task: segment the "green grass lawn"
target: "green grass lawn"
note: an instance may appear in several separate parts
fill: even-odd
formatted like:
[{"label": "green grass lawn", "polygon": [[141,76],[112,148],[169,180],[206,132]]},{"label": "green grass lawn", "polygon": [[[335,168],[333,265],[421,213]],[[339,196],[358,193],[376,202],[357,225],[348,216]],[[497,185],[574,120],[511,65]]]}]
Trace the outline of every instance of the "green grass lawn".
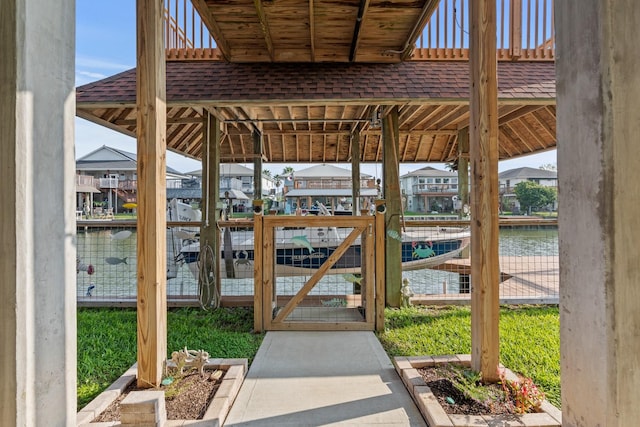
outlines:
[{"label": "green grass lawn", "polygon": [[[78,309],[77,342],[78,408],[83,407],[106,388],[135,363],[137,350],[136,329],[136,311],[132,309]],[[213,311],[207,311],[191,308],[168,310],[168,358],[172,352],[185,347],[196,350],[203,349],[209,352],[212,358],[248,358],[250,362],[255,356],[264,335],[250,333],[253,326],[253,311],[245,308],[223,308]]]},{"label": "green grass lawn", "polygon": [[[502,364],[515,372],[531,378],[545,393],[549,402],[560,408],[560,362],[559,313],[557,307],[517,307],[502,307],[500,321],[500,359]],[[452,354],[469,354],[471,350],[471,324],[470,309],[466,307],[413,307],[405,309],[389,309],[385,310],[386,330],[377,335],[389,356],[445,355]]]},{"label": "green grass lawn", "polygon": [[[136,311],[131,309],[78,309],[78,406],[82,407],[113,382],[136,361]],[[513,371],[532,378],[543,390],[554,405],[560,407],[559,336],[559,315],[557,307],[518,307],[502,307],[500,325],[500,342],[501,362]],[[467,354],[471,351],[470,311],[469,307],[413,307],[405,309],[389,309],[385,310],[386,330],[378,336],[389,356]],[[212,357],[253,359],[264,335],[250,333],[253,323],[253,310],[246,308],[225,308],[212,311],[185,308],[168,311],[168,353],[183,348],[207,350]]]}]

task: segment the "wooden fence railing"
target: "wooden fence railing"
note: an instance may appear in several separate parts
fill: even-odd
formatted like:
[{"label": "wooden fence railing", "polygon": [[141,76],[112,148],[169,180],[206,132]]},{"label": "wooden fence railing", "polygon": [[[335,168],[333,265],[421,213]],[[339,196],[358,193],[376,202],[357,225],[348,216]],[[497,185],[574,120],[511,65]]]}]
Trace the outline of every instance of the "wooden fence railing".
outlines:
[{"label": "wooden fence railing", "polygon": [[[553,6],[554,0],[497,0],[497,52],[498,60],[551,61],[555,59],[555,40]],[[441,0],[440,4],[418,40],[412,60],[468,60],[469,46],[469,0]],[[190,0],[165,0],[165,40],[167,59],[175,60],[212,59],[220,59],[215,42]]]}]

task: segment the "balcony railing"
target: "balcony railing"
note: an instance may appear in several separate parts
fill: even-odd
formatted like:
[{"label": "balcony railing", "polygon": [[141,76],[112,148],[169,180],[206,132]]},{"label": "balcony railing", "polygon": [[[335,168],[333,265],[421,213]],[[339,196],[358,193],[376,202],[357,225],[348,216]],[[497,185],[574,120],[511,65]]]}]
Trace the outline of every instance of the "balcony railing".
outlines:
[{"label": "balcony railing", "polygon": [[[499,60],[553,60],[555,56],[555,44],[553,0],[497,0],[497,55]],[[442,0],[418,41],[413,60],[467,60],[469,51],[469,0]]]},{"label": "balcony railing", "polygon": [[[553,0],[497,0],[497,56],[499,60],[552,61],[555,57],[555,40],[553,6]],[[412,60],[469,60],[469,0],[442,0],[417,42]],[[217,59],[216,42],[210,34],[190,0],[165,0],[165,38],[167,59],[182,59],[186,60],[201,59]]]},{"label": "balcony railing", "polygon": [[91,176],[83,175],[76,175],[76,185],[83,186],[88,186],[96,188],[100,187],[99,186],[99,180]]}]

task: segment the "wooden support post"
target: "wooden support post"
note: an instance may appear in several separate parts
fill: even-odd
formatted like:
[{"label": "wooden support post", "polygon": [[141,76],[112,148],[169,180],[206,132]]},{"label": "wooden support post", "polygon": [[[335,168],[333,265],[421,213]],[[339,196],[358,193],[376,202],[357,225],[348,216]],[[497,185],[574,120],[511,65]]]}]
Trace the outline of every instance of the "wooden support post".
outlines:
[{"label": "wooden support post", "polygon": [[[220,237],[217,225],[220,213],[218,208],[219,204],[219,174],[220,168],[218,143],[221,137],[220,122],[215,116],[205,112],[203,127],[204,133],[201,157],[202,161],[202,203],[201,207],[203,215],[200,231],[200,253],[204,253],[205,248],[210,248],[214,260],[213,272],[207,272],[207,277],[212,273],[215,278],[215,285],[217,289],[221,289],[219,258],[219,247]],[[199,283],[201,289],[207,283]],[[200,301],[208,305],[211,301]],[[209,290],[208,295],[214,295]]]},{"label": "wooden support post", "polygon": [[263,312],[263,251],[263,200],[253,200],[254,224],[254,332],[257,333],[264,331]]},{"label": "wooden support post", "polygon": [[401,286],[402,276],[401,253],[401,238],[400,220],[402,207],[399,180],[399,142],[398,109],[395,105],[383,118],[382,123],[383,149],[383,165],[384,197],[386,201],[386,243],[385,247],[386,259],[386,305],[393,307],[401,307]]},{"label": "wooden support post", "polygon": [[384,331],[384,310],[386,302],[385,281],[385,254],[383,250],[385,247],[385,218],[386,206],[384,200],[376,200],[375,205],[375,243],[376,251],[375,256],[376,262],[375,295],[376,306],[375,329],[378,331]]},{"label": "wooden support post", "polygon": [[351,153],[352,175],[352,215],[360,215],[360,135],[357,131],[351,134]]},{"label": "wooden support post", "polygon": [[458,131],[458,195],[462,208],[459,212],[459,217],[462,218],[466,216],[464,208],[469,205],[469,128],[464,128]]},{"label": "wooden support post", "polygon": [[494,382],[498,380],[499,352],[499,275],[498,240],[499,236],[498,217],[498,131],[497,98],[496,23],[496,0],[477,0],[470,2],[470,71],[471,77],[470,100],[470,152],[472,185],[471,212],[471,266],[472,296],[471,300],[472,334],[472,368],[481,373],[484,381]]},{"label": "wooden support post", "polygon": [[166,138],[166,91],[162,19],[164,11],[162,2],[150,0],[137,0],[137,174],[138,178],[137,255],[137,383],[139,387],[160,387],[167,352],[166,335]]},{"label": "wooden support post", "polygon": [[253,200],[261,200],[263,195],[262,194],[262,165],[263,161],[262,157],[263,149],[263,138],[261,133],[256,130],[255,129],[252,135],[254,148],[254,154],[256,155],[254,158],[254,193]]}]

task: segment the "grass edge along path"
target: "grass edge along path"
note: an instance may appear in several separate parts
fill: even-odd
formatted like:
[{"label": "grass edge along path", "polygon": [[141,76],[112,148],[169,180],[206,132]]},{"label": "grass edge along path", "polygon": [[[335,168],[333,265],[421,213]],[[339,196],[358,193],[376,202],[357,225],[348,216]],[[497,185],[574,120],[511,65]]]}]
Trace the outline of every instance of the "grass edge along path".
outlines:
[{"label": "grass edge along path", "polygon": [[[110,385],[136,362],[137,345],[136,332],[136,309],[104,308],[80,308],[77,313],[77,401],[79,410]],[[193,308],[168,309],[167,317],[168,327],[167,345],[168,357],[174,351],[187,347],[191,350],[206,350],[213,358],[247,358],[251,364],[265,335],[251,333],[253,322],[253,310],[246,308],[222,308],[210,311]]]},{"label": "grass edge along path", "polygon": [[[500,359],[502,364],[513,371],[531,378],[545,393],[548,400],[557,407],[561,408],[560,385],[560,359],[559,314],[558,307],[520,306],[502,306],[500,314]],[[389,357],[408,356],[467,354],[471,353],[471,323],[470,308],[450,306],[438,307],[418,306],[400,309],[385,309],[385,332],[378,333],[378,337]]]},{"label": "grass edge along path", "polygon": [[[78,309],[78,405],[80,409],[106,388],[136,361],[136,312],[132,309],[92,309]],[[559,328],[558,307],[509,306],[502,308],[500,322],[501,362],[512,370],[532,378],[555,406],[560,407]],[[386,330],[377,335],[389,357],[398,356],[470,354],[470,309],[466,307],[420,307],[401,309],[389,309],[385,310]],[[254,312],[246,308],[224,308],[212,311],[186,308],[168,311],[168,353],[184,347],[207,350],[214,357],[254,359],[264,335],[251,333]]]}]

